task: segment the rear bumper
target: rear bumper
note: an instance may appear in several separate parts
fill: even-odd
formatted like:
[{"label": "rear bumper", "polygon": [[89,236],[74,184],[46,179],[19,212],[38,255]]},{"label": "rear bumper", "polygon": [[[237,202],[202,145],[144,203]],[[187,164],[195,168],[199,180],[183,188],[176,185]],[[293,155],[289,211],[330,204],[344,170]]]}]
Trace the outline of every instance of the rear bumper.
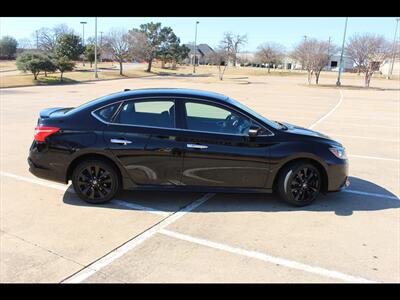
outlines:
[{"label": "rear bumper", "polygon": [[328,184],[328,192],[340,191],[346,188],[350,185],[350,182],[348,178],[348,168],[349,170],[348,162],[349,161],[345,160],[338,164],[329,165],[328,170],[327,168]]},{"label": "rear bumper", "polygon": [[44,179],[66,184],[65,176],[53,170],[40,167],[34,164],[34,162],[29,158],[26,160],[28,161],[29,169],[30,172],[37,177]]}]

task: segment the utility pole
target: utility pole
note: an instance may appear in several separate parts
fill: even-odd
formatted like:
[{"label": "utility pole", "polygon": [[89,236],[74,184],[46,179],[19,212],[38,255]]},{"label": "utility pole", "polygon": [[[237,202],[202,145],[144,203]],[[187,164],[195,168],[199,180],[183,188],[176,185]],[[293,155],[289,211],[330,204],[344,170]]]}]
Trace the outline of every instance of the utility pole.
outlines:
[{"label": "utility pole", "polygon": [[328,70],[330,70],[330,60],[331,62],[330,55],[330,48],[331,38],[329,35],[328,44]]},{"label": "utility pole", "polygon": [[194,53],[193,68],[193,73],[196,73],[195,66],[196,68],[196,50],[197,34],[197,26],[199,23],[199,21],[196,21],[195,32],[195,36],[194,49]]},{"label": "utility pole", "polygon": [[396,53],[396,43],[397,33],[398,25],[400,18],[397,18],[396,21],[396,26],[394,38],[393,42],[392,59],[391,66],[389,70],[387,79],[391,79],[389,78],[391,77],[393,72],[394,64]]},{"label": "utility pole", "polygon": [[[81,23],[83,28],[82,41],[82,45],[83,47],[85,43],[84,32],[84,25],[88,23],[84,21],[80,22],[80,25]],[[84,57],[83,58],[83,66],[85,66]]]},{"label": "utility pole", "polygon": [[342,68],[343,56],[345,41],[347,26],[348,17],[346,17],[344,33],[343,38],[341,53],[339,67],[338,79],[337,80],[336,85],[339,86],[341,85],[340,79],[341,73]]},{"label": "utility pole", "polygon": [[98,78],[97,67],[97,17],[95,17],[95,76],[96,80]]},{"label": "utility pole", "polygon": [[[100,49],[102,53],[103,48],[102,50],[102,44],[103,46],[102,41],[102,37],[103,33],[104,32],[100,31]],[[102,62],[102,57],[100,52],[100,62]]]},{"label": "utility pole", "polygon": [[38,49],[38,30],[36,30],[36,49]]}]

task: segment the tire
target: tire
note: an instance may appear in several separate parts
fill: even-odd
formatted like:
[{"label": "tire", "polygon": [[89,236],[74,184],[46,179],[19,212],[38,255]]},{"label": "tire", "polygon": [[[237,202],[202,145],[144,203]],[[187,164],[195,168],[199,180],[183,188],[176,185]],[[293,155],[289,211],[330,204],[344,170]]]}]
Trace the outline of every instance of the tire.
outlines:
[{"label": "tire", "polygon": [[282,200],[294,206],[298,206],[299,207],[308,205],[314,201],[318,196],[321,190],[322,180],[321,174],[317,167],[309,163],[303,162],[298,162],[290,164],[283,168],[279,175],[277,183],[277,190],[278,194]]},{"label": "tire", "polygon": [[118,172],[114,166],[107,162],[102,160],[88,160],[80,163],[75,167],[72,176],[72,183],[75,191],[80,198],[85,201],[92,204],[98,204],[105,203],[113,199],[120,189],[120,183],[118,175]]}]

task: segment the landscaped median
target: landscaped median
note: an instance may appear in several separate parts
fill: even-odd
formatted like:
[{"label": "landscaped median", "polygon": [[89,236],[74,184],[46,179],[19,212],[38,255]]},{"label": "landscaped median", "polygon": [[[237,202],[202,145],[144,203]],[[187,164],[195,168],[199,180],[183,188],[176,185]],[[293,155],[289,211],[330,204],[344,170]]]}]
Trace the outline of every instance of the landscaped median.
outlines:
[{"label": "landscaped median", "polygon": [[1,66],[0,77],[0,88],[21,87],[27,86],[61,84],[67,84],[84,82],[96,80],[105,80],[153,76],[156,74],[145,72],[144,67],[139,66],[133,69],[125,70],[123,76],[119,75],[119,70],[115,64],[107,63],[100,63],[98,67],[98,78],[96,79],[95,76],[93,66],[90,68],[88,62],[84,67],[81,62],[76,63],[75,71],[69,72],[65,72],[63,76],[63,81],[60,80],[60,72],[48,73],[46,77],[44,73],[39,74],[36,81],[31,73],[25,73],[18,71],[14,63],[14,68],[12,62],[2,63],[0,65]]}]

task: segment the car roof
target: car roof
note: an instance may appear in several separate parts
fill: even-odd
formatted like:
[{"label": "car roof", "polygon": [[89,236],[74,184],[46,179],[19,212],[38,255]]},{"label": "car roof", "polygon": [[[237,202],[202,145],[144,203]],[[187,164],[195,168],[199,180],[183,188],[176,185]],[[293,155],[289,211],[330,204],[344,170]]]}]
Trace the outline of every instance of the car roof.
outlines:
[{"label": "car roof", "polygon": [[116,101],[134,99],[143,97],[164,96],[179,97],[192,97],[202,99],[210,99],[218,102],[219,101],[227,103],[232,103],[232,99],[224,95],[218,93],[206,91],[192,89],[170,88],[149,88],[145,89],[140,89],[130,90],[126,89],[123,91],[107,95],[82,104],[82,105],[71,110],[69,113],[77,113],[82,112],[88,110],[90,111],[98,108],[112,103]]},{"label": "car roof", "polygon": [[210,98],[222,101],[228,101],[228,97],[222,94],[217,93],[208,91],[192,89],[176,88],[147,88],[143,89],[125,90],[122,92],[113,94],[113,96],[118,97],[125,97],[123,98],[146,96],[189,96],[203,98]]}]

